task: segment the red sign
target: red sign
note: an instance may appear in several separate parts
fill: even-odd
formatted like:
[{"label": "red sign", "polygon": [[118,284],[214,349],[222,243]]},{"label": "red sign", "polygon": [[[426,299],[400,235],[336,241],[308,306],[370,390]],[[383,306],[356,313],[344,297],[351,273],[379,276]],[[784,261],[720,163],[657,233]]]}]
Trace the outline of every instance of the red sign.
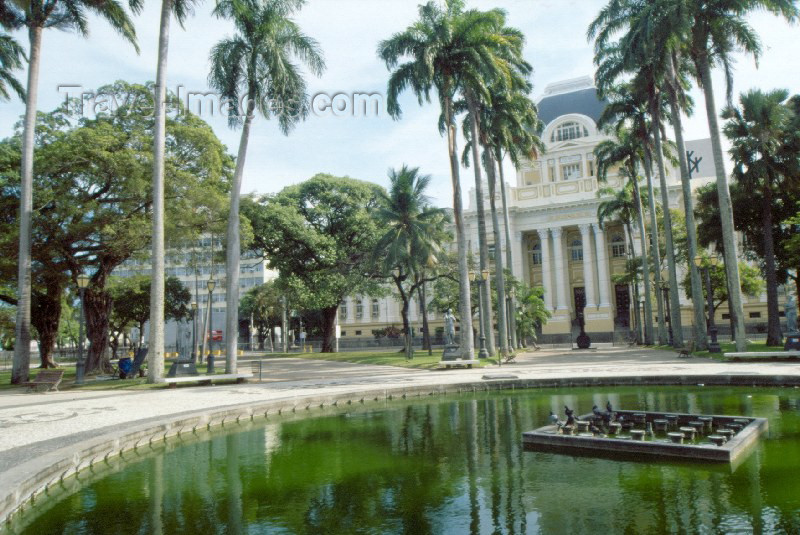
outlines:
[{"label": "red sign", "polygon": [[211,333],[211,340],[216,341],[222,341],[223,339],[223,331],[221,330],[212,330]]}]

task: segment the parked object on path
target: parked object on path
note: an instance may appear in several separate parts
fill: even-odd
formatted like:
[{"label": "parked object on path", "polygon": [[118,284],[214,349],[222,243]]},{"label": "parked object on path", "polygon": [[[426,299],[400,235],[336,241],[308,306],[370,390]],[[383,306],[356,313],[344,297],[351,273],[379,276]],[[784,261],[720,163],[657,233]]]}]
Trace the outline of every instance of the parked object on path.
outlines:
[{"label": "parked object on path", "polygon": [[40,391],[41,385],[46,387],[45,391],[53,390],[58,391],[58,386],[63,378],[64,370],[42,369],[33,380],[23,384],[31,390]]},{"label": "parked object on path", "polygon": [[139,348],[136,353],[135,357],[130,370],[124,377],[129,379],[134,378],[138,375],[137,374],[141,375],[140,369],[148,353],[148,348]]}]

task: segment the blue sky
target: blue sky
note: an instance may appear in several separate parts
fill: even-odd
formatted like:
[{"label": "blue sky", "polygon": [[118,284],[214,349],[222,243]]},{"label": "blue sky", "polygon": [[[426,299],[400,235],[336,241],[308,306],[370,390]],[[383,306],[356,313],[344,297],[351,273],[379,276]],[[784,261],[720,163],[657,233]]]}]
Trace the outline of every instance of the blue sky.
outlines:
[{"label": "blue sky", "polygon": [[[409,95],[402,100],[404,116],[396,122],[382,112],[381,117],[311,117],[285,138],[271,121],[257,120],[251,135],[242,192],[274,192],[322,171],[386,184],[386,169],[408,163],[433,176],[431,195],[439,206],[450,206],[452,194],[445,142],[435,128],[439,110],[433,103],[422,107]],[[319,41],[325,53],[328,69],[320,79],[309,79],[311,93],[384,92],[388,73],[376,54],[377,42],[406,27],[417,17],[417,0],[309,0],[297,19],[304,31]],[[139,55],[103,22],[92,19],[89,38],[51,30],[44,33],[39,109],[53,109],[65,96],[56,89],[63,84],[79,85],[88,90],[118,79],[140,82],[154,79],[160,2],[149,0],[136,21],[141,51]],[[508,11],[508,23],[527,34],[526,58],[534,67],[534,96],[539,96],[549,82],[593,74],[592,49],[585,36],[587,26],[605,2],[601,0],[472,0],[468,6],[480,8],[501,7]],[[750,20],[763,39],[764,53],[757,70],[750,58],[741,58],[736,65],[736,93],[752,88],[787,88],[793,93],[800,92],[800,57],[796,54],[800,28],[758,13]],[[211,18],[212,2],[201,3],[183,29],[172,23],[168,82],[171,90],[179,85],[194,91],[207,91],[208,56],[211,46],[232,32],[231,23]],[[698,112],[685,123],[687,139],[708,137],[701,93],[694,91]],[[0,103],[0,135],[8,136],[23,110],[21,102]],[[238,148],[239,132],[228,129],[225,118],[204,116],[233,154]],[[716,73],[717,105],[724,105],[723,78]],[[461,172],[465,196],[472,181],[472,170]],[[513,182],[514,171],[507,162],[506,178]],[[26,43],[26,36],[20,32],[16,37]]]}]

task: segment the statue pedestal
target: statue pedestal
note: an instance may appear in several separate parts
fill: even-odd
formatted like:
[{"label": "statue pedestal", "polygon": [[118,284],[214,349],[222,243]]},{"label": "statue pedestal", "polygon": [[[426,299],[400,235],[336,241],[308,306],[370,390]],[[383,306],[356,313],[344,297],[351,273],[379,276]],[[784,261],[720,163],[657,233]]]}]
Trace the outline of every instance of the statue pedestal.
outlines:
[{"label": "statue pedestal", "polygon": [[460,346],[453,344],[447,344],[443,351],[442,357],[442,361],[451,361],[459,359],[461,357]]}]

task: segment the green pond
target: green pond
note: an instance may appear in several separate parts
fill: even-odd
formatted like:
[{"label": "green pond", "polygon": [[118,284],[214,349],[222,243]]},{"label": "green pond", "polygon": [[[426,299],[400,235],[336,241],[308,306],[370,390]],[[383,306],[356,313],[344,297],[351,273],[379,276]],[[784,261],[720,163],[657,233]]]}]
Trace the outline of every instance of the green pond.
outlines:
[{"label": "green pond", "polygon": [[[90,473],[86,471],[58,492],[39,500],[5,529],[22,533],[114,534],[331,533],[445,533],[800,533],[800,389],[698,387],[645,388],[617,387],[483,393],[349,407],[335,412],[309,412],[305,418],[277,416],[193,438],[169,442],[155,449],[128,455]],[[569,406],[588,413],[594,403],[604,408],[607,399],[621,409],[757,416],[769,418],[769,431],[737,466],[671,461],[632,461],[527,451],[522,446],[521,433],[546,424],[549,412]]]}]

